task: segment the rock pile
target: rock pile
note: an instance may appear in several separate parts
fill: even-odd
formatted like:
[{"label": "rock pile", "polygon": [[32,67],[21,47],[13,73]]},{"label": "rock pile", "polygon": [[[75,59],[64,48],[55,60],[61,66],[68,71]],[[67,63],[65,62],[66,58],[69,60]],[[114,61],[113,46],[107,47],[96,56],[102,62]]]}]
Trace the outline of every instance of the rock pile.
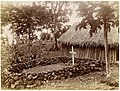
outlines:
[{"label": "rock pile", "polygon": [[11,64],[8,68],[9,71],[11,72],[18,73],[22,72],[23,69],[26,69],[31,68],[37,66],[36,64],[36,60],[32,60],[24,63],[19,63]]},{"label": "rock pile", "polygon": [[[6,78],[5,83],[7,87],[15,89],[13,88],[30,88],[40,85],[44,84],[42,83],[44,82],[48,82],[50,80],[56,80],[65,79],[78,76],[88,73],[96,71],[100,71],[104,69],[105,66],[104,63],[100,62],[101,61],[93,60],[89,61],[88,59],[84,60],[86,59],[82,60],[77,60],[76,58],[77,65],[76,65],[69,67],[68,67],[61,69],[50,71],[48,71],[40,73],[36,74],[38,73],[14,73],[6,76]],[[57,60],[58,63],[60,61],[58,60],[59,58],[56,58]],[[63,62],[67,62],[68,61],[64,61],[63,59]],[[44,65],[46,64],[41,64],[41,66]],[[48,63],[48,61],[44,61],[47,63]],[[62,58],[60,58],[60,59],[62,60]]]},{"label": "rock pile", "polygon": [[[55,58],[44,58],[39,61],[36,61],[36,59],[31,59],[33,60],[23,63],[21,63],[11,64],[8,69],[10,72],[18,73],[22,72],[23,69],[26,69],[31,68],[37,66],[43,66],[55,64],[60,63],[67,63],[71,61],[71,58],[67,57],[57,57]],[[79,64],[80,63],[84,63],[86,61],[90,61],[93,62],[91,61],[97,62],[97,60],[84,59],[76,58],[75,59],[75,63]]]}]

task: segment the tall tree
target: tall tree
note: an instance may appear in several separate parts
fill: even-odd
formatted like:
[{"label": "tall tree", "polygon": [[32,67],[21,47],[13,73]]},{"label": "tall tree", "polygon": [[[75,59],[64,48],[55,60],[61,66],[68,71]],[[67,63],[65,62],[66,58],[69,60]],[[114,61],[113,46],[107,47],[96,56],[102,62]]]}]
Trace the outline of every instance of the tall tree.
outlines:
[{"label": "tall tree", "polygon": [[49,21],[46,21],[49,23],[47,24],[48,26],[51,30],[54,36],[54,46],[53,50],[58,50],[59,49],[57,45],[58,33],[63,32],[62,29],[63,25],[70,20],[69,19],[68,17],[71,13],[71,9],[69,8],[70,4],[70,2],[64,1],[48,1],[43,3],[47,6],[48,6],[49,10]]},{"label": "tall tree", "polygon": [[119,2],[115,1],[111,2],[106,1],[102,2],[98,1],[100,2],[95,1],[97,2],[83,1],[85,2],[77,2],[78,6],[79,6],[77,10],[78,14],[78,16],[82,17],[82,21],[75,27],[80,29],[82,28],[86,28],[87,25],[90,25],[91,26],[90,31],[90,35],[92,38],[92,34],[97,32],[97,28],[101,29],[101,26],[104,26],[104,32],[105,48],[105,55],[106,65],[106,69],[107,77],[109,77],[110,73],[110,63],[108,57],[108,38],[107,33],[110,31],[111,27],[116,27],[114,26],[118,27],[119,23],[118,16],[118,10],[119,9],[115,8],[119,6]]},{"label": "tall tree", "polygon": [[[28,34],[28,40],[29,48],[30,50],[31,39],[32,41],[34,31],[37,30],[42,30],[40,29],[46,25],[46,23],[49,13],[46,8],[47,7],[43,5],[39,5],[33,2],[33,4],[31,5],[23,5],[11,4],[11,7],[10,5],[9,10],[7,4],[3,9],[2,15],[3,19],[2,18],[2,23],[5,24],[9,23],[12,24],[11,27],[13,29],[13,33],[14,31],[17,35],[18,38],[20,35],[21,33],[21,35]],[[7,20],[7,21],[4,20],[8,19]]]}]

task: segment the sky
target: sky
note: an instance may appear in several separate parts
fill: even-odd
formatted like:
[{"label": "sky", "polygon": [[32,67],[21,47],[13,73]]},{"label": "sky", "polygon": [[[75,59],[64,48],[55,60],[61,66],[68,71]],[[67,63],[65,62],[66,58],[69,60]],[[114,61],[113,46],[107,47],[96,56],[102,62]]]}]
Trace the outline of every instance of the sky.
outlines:
[{"label": "sky", "polygon": [[[71,4],[71,6],[73,10],[73,12],[69,19],[71,20],[66,24],[71,25],[72,25],[76,22],[79,22],[81,20],[77,17],[76,16],[77,14],[75,10],[76,10],[77,7],[75,6],[74,8]],[[4,26],[4,30],[5,30],[3,34],[3,36],[8,37],[8,40],[11,45],[13,37],[11,34],[11,32],[9,28],[9,26],[8,24],[5,28]],[[13,3],[16,3],[20,5],[21,3],[21,5],[25,4],[29,5],[32,4],[33,1],[13,1]],[[39,38],[40,32],[38,33],[37,31],[36,34]]]}]

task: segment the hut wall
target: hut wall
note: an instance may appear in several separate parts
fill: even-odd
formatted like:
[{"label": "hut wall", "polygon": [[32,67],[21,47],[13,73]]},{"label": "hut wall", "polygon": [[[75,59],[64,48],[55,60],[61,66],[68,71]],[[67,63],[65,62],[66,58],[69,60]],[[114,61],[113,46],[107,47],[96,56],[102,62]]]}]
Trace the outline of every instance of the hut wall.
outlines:
[{"label": "hut wall", "polygon": [[67,46],[67,54],[66,52],[67,56],[71,56],[70,51],[71,51],[71,47],[69,46]]},{"label": "hut wall", "polygon": [[84,48],[79,48],[79,52],[77,53],[79,53],[79,57],[85,59],[83,58],[96,59],[97,55],[96,57],[97,52],[96,54],[96,49],[94,48],[90,48],[82,47]]},{"label": "hut wall", "polygon": [[76,52],[75,57],[78,58],[79,58],[79,49],[80,48],[76,47],[74,48],[74,52]]},{"label": "hut wall", "polygon": [[65,45],[62,45],[62,52],[63,56],[67,56],[67,49]]},{"label": "hut wall", "polygon": [[[98,47],[96,48],[79,48],[79,53],[78,51],[79,55],[79,58],[83,58],[94,59],[98,60],[105,61],[105,52],[104,48]],[[117,58],[117,54],[116,49],[109,49],[108,53],[110,62],[115,62]]]},{"label": "hut wall", "polygon": [[102,48],[101,55],[101,59],[99,60],[105,61],[105,52],[104,48]]},{"label": "hut wall", "polygon": [[70,51],[71,51],[70,46],[62,45],[62,55],[65,56],[71,56]]},{"label": "hut wall", "polygon": [[79,58],[84,58],[84,54],[85,52],[84,48],[79,48]]},{"label": "hut wall", "polygon": [[[104,61],[105,61],[105,52],[104,48],[98,47],[94,48],[90,47],[92,48],[80,47],[75,47],[74,45],[74,51],[76,52],[75,57],[78,58],[85,59],[83,58],[94,59]],[[108,52],[110,62],[116,62],[117,58],[118,60],[117,55],[117,51],[114,47],[114,49],[109,49]],[[62,54],[65,56],[67,56],[71,57],[70,50],[71,52],[71,47],[69,46],[67,46],[62,49],[63,50]]]},{"label": "hut wall", "polygon": [[119,45],[116,49],[116,60],[119,61]]},{"label": "hut wall", "polygon": [[108,56],[109,58],[107,59],[111,60],[109,61],[113,63],[117,61],[117,49],[115,48],[111,49],[109,49],[108,52]]}]

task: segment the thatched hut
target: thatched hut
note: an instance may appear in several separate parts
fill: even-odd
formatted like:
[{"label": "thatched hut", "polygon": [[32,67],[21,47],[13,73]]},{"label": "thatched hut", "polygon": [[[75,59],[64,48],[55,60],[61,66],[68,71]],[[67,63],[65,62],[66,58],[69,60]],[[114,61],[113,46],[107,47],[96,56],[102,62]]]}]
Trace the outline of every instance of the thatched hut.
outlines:
[{"label": "thatched hut", "polygon": [[[103,32],[104,34],[103,28],[100,30],[99,28],[96,34],[93,34],[93,35],[91,38],[89,32],[89,27],[88,25],[87,29],[83,29],[75,31],[75,28],[78,23],[78,22],[74,24],[73,25],[73,26],[60,37],[59,40],[62,44],[62,51],[64,56],[71,56],[70,52],[71,50],[71,46],[74,46],[74,50],[76,53],[75,57],[80,58],[82,58],[95,59],[104,61],[105,59],[105,55],[104,40],[104,36]],[[118,28],[111,28],[111,30],[112,31],[108,32],[108,44],[109,50],[108,48],[109,56],[109,60],[112,62],[116,62],[114,61],[118,60],[119,54],[119,48],[118,50],[119,43],[119,39]]]}]

